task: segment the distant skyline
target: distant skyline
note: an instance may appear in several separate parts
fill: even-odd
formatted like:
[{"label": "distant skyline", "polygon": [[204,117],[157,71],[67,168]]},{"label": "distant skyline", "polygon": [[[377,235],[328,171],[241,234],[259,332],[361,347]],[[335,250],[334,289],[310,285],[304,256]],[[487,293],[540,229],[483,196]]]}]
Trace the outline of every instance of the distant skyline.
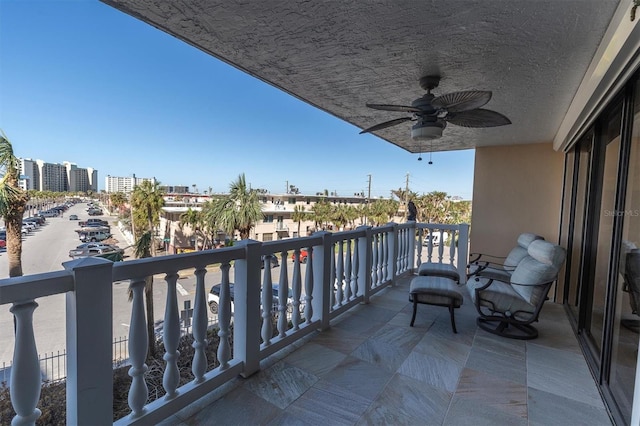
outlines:
[{"label": "distant skyline", "polygon": [[253,188],[264,188],[274,193],[285,193],[287,182],[306,194],[327,191],[345,195],[368,191],[368,179],[371,174],[371,197],[389,196],[392,189],[405,188],[408,179],[409,189],[420,194],[437,190],[468,199],[472,198],[474,150],[439,152],[432,154],[433,165],[429,165],[429,153],[422,153],[423,160],[373,135],[358,135],[360,129],[315,108],[228,65],[173,37],[97,1],[21,0],[1,0],[0,5],[0,126],[12,143],[17,156],[55,163],[72,162],[83,168],[97,168],[99,189],[104,189],[105,176],[155,177],[164,185],[196,185],[199,191],[226,192],[230,183],[243,173]]}]

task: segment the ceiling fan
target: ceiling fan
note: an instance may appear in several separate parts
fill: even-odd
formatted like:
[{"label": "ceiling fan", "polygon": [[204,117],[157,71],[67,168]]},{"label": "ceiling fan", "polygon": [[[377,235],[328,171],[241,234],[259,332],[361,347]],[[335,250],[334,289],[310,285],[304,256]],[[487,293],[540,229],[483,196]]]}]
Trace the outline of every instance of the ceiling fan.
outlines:
[{"label": "ceiling fan", "polygon": [[441,137],[444,129],[448,123],[460,126],[474,128],[496,127],[511,124],[510,120],[505,116],[495,111],[479,108],[490,102],[492,91],[480,91],[474,90],[449,93],[437,97],[430,92],[439,85],[440,76],[425,76],[420,79],[420,86],[428,92],[423,96],[413,101],[410,106],[382,104],[366,104],[367,107],[379,110],[412,113],[412,116],[399,118],[374,125],[361,131],[360,134],[372,132],[397,125],[409,121],[416,121],[411,130],[411,136],[413,140],[435,139]]}]

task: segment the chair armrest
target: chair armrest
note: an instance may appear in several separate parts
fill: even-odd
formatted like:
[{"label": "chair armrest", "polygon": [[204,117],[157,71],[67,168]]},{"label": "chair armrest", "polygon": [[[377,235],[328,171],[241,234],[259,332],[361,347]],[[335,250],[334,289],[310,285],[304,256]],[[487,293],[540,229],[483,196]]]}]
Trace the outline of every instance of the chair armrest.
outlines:
[{"label": "chair armrest", "polygon": [[556,280],[554,279],[555,280],[539,283],[526,283],[528,284],[513,282],[513,281],[508,284],[515,285],[528,287],[545,286],[551,284]]},{"label": "chair armrest", "polygon": [[[469,255],[470,259],[469,263],[473,263],[481,260],[481,258],[484,262],[484,259],[482,258],[499,259],[506,259],[506,257],[501,256],[497,256],[484,253],[470,253]],[[487,260],[491,262],[493,260]]]},{"label": "chair armrest", "polygon": [[500,263],[496,263],[488,261],[480,262],[476,261],[466,266],[470,270],[471,266],[475,266],[478,268],[476,270],[468,274],[468,277],[474,276],[482,276],[490,278],[495,277],[498,279],[503,278],[491,273],[490,269],[492,268],[497,270],[501,270],[505,272],[510,273],[515,270],[515,266],[508,266]]}]

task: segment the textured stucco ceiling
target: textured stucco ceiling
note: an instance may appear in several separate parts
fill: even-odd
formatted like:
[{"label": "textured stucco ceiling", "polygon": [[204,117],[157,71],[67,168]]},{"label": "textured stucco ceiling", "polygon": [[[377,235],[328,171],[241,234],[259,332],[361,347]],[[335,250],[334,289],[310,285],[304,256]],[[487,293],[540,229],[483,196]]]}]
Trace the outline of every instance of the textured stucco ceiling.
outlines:
[{"label": "textured stucco ceiling", "polygon": [[[433,142],[432,150],[451,150],[503,144],[551,142],[612,17],[620,0],[413,0],[366,1],[348,0],[320,1],[281,0],[274,1],[151,0],[102,0],[108,4],[163,30],[309,103],[361,128],[407,114],[370,110],[365,103],[407,104],[424,94],[418,83],[420,76],[437,73],[443,78],[434,94],[473,89],[493,91],[493,99],[484,107],[506,114],[514,124],[499,128],[469,129],[449,124],[442,138]],[[425,151],[426,142],[418,143],[410,139],[410,122],[376,132],[378,136],[411,152]]]}]

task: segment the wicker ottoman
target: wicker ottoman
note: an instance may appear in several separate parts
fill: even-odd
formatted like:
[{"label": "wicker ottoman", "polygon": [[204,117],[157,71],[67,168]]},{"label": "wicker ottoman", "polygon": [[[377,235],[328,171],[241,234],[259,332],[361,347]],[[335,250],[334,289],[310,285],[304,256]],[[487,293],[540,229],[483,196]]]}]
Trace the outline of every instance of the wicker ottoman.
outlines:
[{"label": "wicker ottoman", "polygon": [[459,290],[455,281],[449,278],[437,276],[417,276],[411,280],[409,300],[413,303],[413,313],[410,326],[414,326],[418,303],[439,306],[444,306],[449,308],[452,328],[454,333],[457,333],[454,315],[454,308],[459,308],[463,302],[463,296]]}]

